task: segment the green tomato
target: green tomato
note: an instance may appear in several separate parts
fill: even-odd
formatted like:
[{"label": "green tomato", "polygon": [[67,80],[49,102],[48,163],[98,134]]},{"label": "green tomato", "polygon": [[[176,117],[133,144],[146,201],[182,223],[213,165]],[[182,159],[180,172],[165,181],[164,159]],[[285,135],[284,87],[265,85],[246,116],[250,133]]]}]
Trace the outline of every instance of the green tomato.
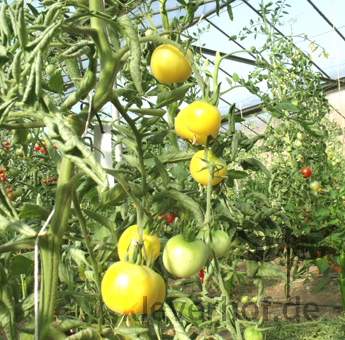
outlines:
[{"label": "green tomato", "polygon": [[247,296],[242,296],[241,299],[242,304],[243,303],[247,303],[249,301],[249,297]]},{"label": "green tomato", "polygon": [[147,36],[152,36],[154,33],[155,32],[151,29],[148,29],[147,31],[146,29],[145,36],[149,37]]},{"label": "green tomato", "polygon": [[15,154],[20,157],[24,155],[24,153],[22,149],[23,148],[18,148],[15,150]]},{"label": "green tomato", "polygon": [[315,181],[310,184],[310,189],[314,191],[317,191],[321,186],[319,182],[317,181]]},{"label": "green tomato", "polygon": [[251,303],[257,303],[258,298],[256,297],[257,296],[253,297],[250,299]]},{"label": "green tomato", "polygon": [[9,174],[14,177],[18,176],[20,173],[21,172],[20,169],[16,168],[12,168],[9,170]]},{"label": "green tomato", "polygon": [[48,75],[52,75],[55,71],[55,66],[51,64],[50,64],[46,66],[45,71]]},{"label": "green tomato", "polygon": [[247,327],[244,333],[244,339],[247,340],[263,340],[263,334],[254,327]]},{"label": "green tomato", "polygon": [[299,140],[295,140],[293,143],[293,144],[295,148],[299,148],[303,145],[301,141]]},{"label": "green tomato", "polygon": [[299,132],[298,134],[297,132],[297,138],[299,141],[303,141],[308,137],[304,134]]},{"label": "green tomato", "polygon": [[171,238],[166,244],[163,253],[163,262],[166,269],[172,274],[178,277],[189,277],[199,272],[205,265],[207,261],[208,257],[208,249],[206,245],[203,241],[197,239],[193,241],[186,241],[182,235],[178,235]]},{"label": "green tomato", "polygon": [[[212,248],[215,253],[217,258],[226,256],[229,252],[231,244],[231,241],[229,236],[225,231],[221,230],[216,230],[218,231],[212,231]],[[207,245],[210,243],[209,233],[207,232],[202,232],[202,231],[198,234],[197,238],[201,239],[202,241],[204,238],[204,233],[205,235],[205,240],[204,240]],[[213,254],[211,250],[210,251],[209,258],[213,258]]]},{"label": "green tomato", "polygon": [[23,195],[23,189],[22,191],[21,187],[17,187],[13,192],[13,194],[15,197],[19,197]]}]

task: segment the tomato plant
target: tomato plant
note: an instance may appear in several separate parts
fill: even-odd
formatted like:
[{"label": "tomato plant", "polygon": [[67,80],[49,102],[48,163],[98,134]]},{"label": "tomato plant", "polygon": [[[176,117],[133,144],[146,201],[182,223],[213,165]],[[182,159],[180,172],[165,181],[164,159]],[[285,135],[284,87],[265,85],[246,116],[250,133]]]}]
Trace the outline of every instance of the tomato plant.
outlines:
[{"label": "tomato plant", "polygon": [[[198,151],[192,158],[190,164],[190,171],[193,178],[200,184],[207,185],[210,177],[209,172],[207,168],[207,164],[204,160],[205,151]],[[221,182],[224,178],[218,176],[225,176],[227,172],[227,165],[224,160],[220,157],[216,157],[209,151],[206,159],[214,163],[214,176],[212,180],[212,186],[213,186]]]},{"label": "tomato plant", "polygon": [[312,172],[308,167],[304,167],[301,171],[300,173],[305,177],[303,178],[309,178],[311,176]]},{"label": "tomato plant", "polygon": [[[180,83],[185,81],[191,76],[192,72],[192,68],[187,60],[179,50],[174,46],[168,44],[164,44],[157,47],[154,51],[151,58],[150,64],[152,72],[155,78],[160,82],[168,84],[173,83]],[[188,50],[188,54],[193,60],[193,56],[190,50]]]},{"label": "tomato plant", "polygon": [[202,240],[186,241],[181,234],[173,237],[169,240],[165,246],[163,253],[163,262],[165,267],[169,272],[178,277],[189,277],[197,273],[204,267],[206,262],[208,258],[208,250],[206,245]]}]

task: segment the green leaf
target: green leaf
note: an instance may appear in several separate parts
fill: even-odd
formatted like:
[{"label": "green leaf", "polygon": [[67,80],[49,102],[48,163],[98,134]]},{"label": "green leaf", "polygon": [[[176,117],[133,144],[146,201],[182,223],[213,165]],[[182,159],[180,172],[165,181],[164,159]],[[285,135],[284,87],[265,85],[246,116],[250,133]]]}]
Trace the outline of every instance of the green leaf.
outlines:
[{"label": "green leaf", "polygon": [[19,215],[20,218],[38,218],[42,220],[47,220],[50,214],[50,211],[38,205],[30,203],[24,203],[23,207]]},{"label": "green leaf", "polygon": [[237,179],[242,179],[248,177],[248,173],[247,173],[243,171],[232,170],[228,170],[227,174],[226,174],[228,178]]},{"label": "green leaf", "polygon": [[131,340],[142,340],[142,338],[140,335],[148,332],[149,330],[148,328],[138,327],[116,327],[114,331],[114,334],[118,334],[124,336],[127,340],[127,338]]},{"label": "green leaf", "polygon": [[154,155],[153,156],[154,160],[158,169],[161,179],[162,177],[163,184],[165,188],[166,189],[167,189],[167,185],[169,181],[169,176],[168,172],[167,172],[165,167],[161,161]]},{"label": "green leaf", "polygon": [[237,73],[234,73],[233,76],[234,83],[235,81],[236,83],[239,82],[240,79]]},{"label": "green leaf", "polygon": [[97,330],[93,328],[87,328],[89,329],[82,330],[66,338],[66,340],[96,340],[101,339],[101,338]]},{"label": "green leaf", "polygon": [[88,216],[93,219],[99,223],[103,226],[107,228],[110,232],[113,232],[116,228],[116,223],[110,219],[98,213],[87,209],[83,209],[82,211]]},{"label": "green leaf", "polygon": [[251,277],[254,277],[256,274],[258,270],[259,266],[255,261],[247,260],[246,258],[245,263],[246,261],[247,271],[247,275]]},{"label": "green leaf", "polygon": [[324,135],[322,131],[321,131],[318,123],[315,123],[309,124],[306,122],[301,120],[297,120],[295,121],[299,122],[310,135],[317,138],[321,137]]},{"label": "green leaf", "polygon": [[321,291],[325,288],[326,281],[321,281],[315,288],[313,292],[313,294],[315,294]]},{"label": "green leaf", "polygon": [[285,110],[293,112],[299,112],[299,109],[293,104],[289,102],[282,102],[278,104],[277,107],[282,110]]},{"label": "green leaf", "polygon": [[79,266],[84,266],[81,264],[85,264],[87,267],[91,267],[89,263],[87,262],[85,257],[87,253],[79,249],[67,245],[63,245],[62,247],[72,258],[78,265]]},{"label": "green leaf", "polygon": [[319,207],[315,213],[315,215],[316,217],[321,216],[329,216],[330,214],[330,210],[326,207],[320,207],[320,209]]},{"label": "green leaf", "polygon": [[265,175],[269,178],[271,178],[271,174],[267,168],[259,161],[255,159],[251,158],[247,158],[240,160],[240,162],[239,163],[245,171],[249,169],[254,171],[258,171],[260,170],[265,173]]},{"label": "green leaf", "polygon": [[185,167],[186,166],[181,165],[183,164],[179,164],[171,170],[172,175],[179,181],[183,181],[188,178],[189,174],[186,170]]},{"label": "green leaf", "polygon": [[227,11],[230,19],[232,22],[234,18],[232,9],[231,4],[227,4]]},{"label": "green leaf", "polygon": [[179,100],[184,98],[187,92],[194,84],[188,83],[181,86],[174,90],[166,92],[161,92],[163,93],[158,94],[157,99],[156,109],[166,106]]},{"label": "green leaf", "polygon": [[282,272],[280,268],[273,264],[265,261],[261,267],[260,265],[257,271],[256,276],[267,277],[279,277],[287,281],[287,277],[285,273]]},{"label": "green leaf", "polygon": [[49,85],[50,89],[60,94],[63,92],[63,88],[64,84],[62,74],[61,75],[61,70],[57,70],[50,76]]},{"label": "green leaf", "polygon": [[317,266],[320,273],[321,275],[329,266],[328,260],[325,258],[321,258],[315,261]]},{"label": "green leaf", "polygon": [[171,190],[161,193],[157,194],[153,196],[153,200],[156,201],[162,200],[164,198],[171,198],[175,200],[180,203],[184,207],[192,212],[196,221],[200,223],[203,223],[203,217],[204,219],[203,212],[199,204],[186,194],[179,192],[175,190]]},{"label": "green leaf", "polygon": [[294,209],[294,205],[292,203],[288,202],[284,207],[284,210],[287,211],[292,211],[293,213]]},{"label": "green leaf", "polygon": [[12,219],[8,219],[0,215],[0,231],[3,230],[12,231],[20,233],[27,236],[32,237],[37,235],[35,231],[29,226],[22,221],[20,221]]},{"label": "green leaf", "polygon": [[173,300],[172,303],[177,313],[183,318],[187,321],[192,324],[196,327],[202,322],[202,316],[201,312],[193,302],[192,300],[186,297],[182,297],[184,298],[178,298]]},{"label": "green leaf", "polygon": [[32,258],[31,260],[28,256],[18,255],[17,255],[11,258],[9,269],[10,269],[12,275],[17,278],[22,274],[28,275],[32,274],[32,273],[34,269],[34,265],[33,252],[32,253]]},{"label": "green leaf", "polygon": [[59,267],[59,277],[60,281],[67,284],[70,290],[73,290],[74,278],[74,274],[73,270],[70,269],[72,268],[68,268],[63,262],[60,262]]}]

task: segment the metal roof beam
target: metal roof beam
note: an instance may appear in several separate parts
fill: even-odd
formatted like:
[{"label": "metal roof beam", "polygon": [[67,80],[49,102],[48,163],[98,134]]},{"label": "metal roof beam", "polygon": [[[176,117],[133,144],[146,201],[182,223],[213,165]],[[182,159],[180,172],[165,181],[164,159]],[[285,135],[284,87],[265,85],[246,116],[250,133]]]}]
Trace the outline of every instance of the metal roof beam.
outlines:
[{"label": "metal roof beam", "polygon": [[[283,37],[286,39],[288,38],[278,29],[274,26],[272,24],[269,20],[266,19],[266,20],[271,27],[276,31]],[[241,0],[258,15],[262,18],[264,17],[251,5],[245,0]],[[326,72],[319,67],[314,61],[312,61],[313,65],[328,78],[331,79],[326,73]],[[297,48],[297,47],[294,43],[293,46]],[[302,52],[305,56],[306,56],[304,52]]]},{"label": "metal roof beam", "polygon": [[332,28],[333,29],[337,32],[340,37],[345,41],[345,38],[341,33],[330,21],[315,5],[311,0],[307,0],[310,4],[318,13]]}]

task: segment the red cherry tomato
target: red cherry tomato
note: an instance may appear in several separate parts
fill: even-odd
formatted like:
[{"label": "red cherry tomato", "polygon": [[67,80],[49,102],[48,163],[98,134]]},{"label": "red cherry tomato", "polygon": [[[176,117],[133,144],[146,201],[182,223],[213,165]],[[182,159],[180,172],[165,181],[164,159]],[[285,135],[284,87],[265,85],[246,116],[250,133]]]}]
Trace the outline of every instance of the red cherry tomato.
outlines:
[{"label": "red cherry tomato", "polygon": [[7,141],[3,143],[4,146],[8,146],[9,145],[9,141],[8,143]]},{"label": "red cherry tomato", "polygon": [[204,272],[202,268],[198,273],[201,281],[203,284],[204,280]]},{"label": "red cherry tomato", "polygon": [[9,147],[7,147],[3,150],[8,151],[9,149]]},{"label": "red cherry tomato", "polygon": [[304,167],[301,171],[300,173],[305,177],[303,178],[308,178],[310,177],[312,173],[310,169],[308,167]]},{"label": "red cherry tomato", "polygon": [[36,151],[40,150],[40,146],[36,144],[34,147],[34,148]]},{"label": "red cherry tomato", "polygon": [[165,218],[167,219],[165,223],[165,225],[167,225],[173,222],[176,216],[172,214],[167,214],[159,216],[156,218],[160,219]]},{"label": "red cherry tomato", "polygon": [[42,154],[46,151],[42,149],[40,151]]}]

